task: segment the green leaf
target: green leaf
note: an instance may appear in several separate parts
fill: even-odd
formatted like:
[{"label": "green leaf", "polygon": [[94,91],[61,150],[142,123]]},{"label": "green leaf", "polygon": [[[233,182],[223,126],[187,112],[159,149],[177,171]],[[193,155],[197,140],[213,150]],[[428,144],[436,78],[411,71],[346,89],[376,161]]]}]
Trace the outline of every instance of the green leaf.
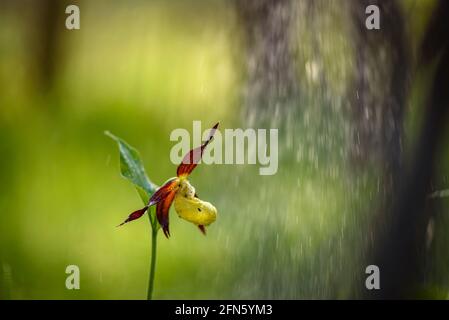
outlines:
[{"label": "green leaf", "polygon": [[152,183],[146,174],[139,152],[134,148],[127,143],[122,139],[114,135],[108,131],[105,131],[105,135],[110,137],[118,143],[120,156],[120,167],[121,175],[129,181],[134,184],[140,196],[145,204],[147,203],[152,194],[156,191],[157,187]]}]

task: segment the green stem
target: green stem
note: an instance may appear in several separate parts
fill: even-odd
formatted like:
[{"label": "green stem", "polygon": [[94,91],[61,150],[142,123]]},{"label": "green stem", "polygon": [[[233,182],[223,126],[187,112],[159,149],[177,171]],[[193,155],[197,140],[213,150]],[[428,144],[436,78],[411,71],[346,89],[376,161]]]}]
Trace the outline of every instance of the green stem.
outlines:
[{"label": "green stem", "polygon": [[150,271],[149,278],[149,282],[147,296],[147,300],[152,300],[152,297],[154,285],[155,270],[156,264],[157,243],[157,229],[153,228],[152,231],[152,237],[151,254]]}]

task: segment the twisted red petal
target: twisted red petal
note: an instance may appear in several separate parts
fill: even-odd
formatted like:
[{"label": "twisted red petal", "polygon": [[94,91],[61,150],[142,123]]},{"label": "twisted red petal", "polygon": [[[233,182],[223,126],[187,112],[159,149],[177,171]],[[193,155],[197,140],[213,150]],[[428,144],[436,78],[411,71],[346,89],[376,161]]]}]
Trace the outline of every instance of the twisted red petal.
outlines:
[{"label": "twisted red petal", "polygon": [[168,194],[174,190],[178,187],[178,180],[176,177],[170,179],[153,194],[149,201],[148,206],[151,206],[158,203],[168,196]]},{"label": "twisted red petal", "polygon": [[164,197],[161,201],[156,204],[156,213],[158,221],[162,228],[165,235],[168,239],[170,235],[169,230],[169,210],[175,196],[177,190],[173,190]]},{"label": "twisted red petal", "polygon": [[147,211],[149,207],[160,202],[166,198],[170,193],[175,191],[178,186],[178,178],[173,178],[168,180],[165,184],[156,191],[150,199],[148,204],[145,207],[130,214],[127,219],[118,226],[121,226],[131,221],[138,219]]},{"label": "twisted red petal", "polygon": [[204,151],[207,145],[211,142],[214,135],[218,127],[219,123],[217,123],[211,128],[209,136],[207,140],[200,146],[189,151],[184,157],[181,163],[177,169],[177,176],[179,177],[184,176],[188,176],[194,169],[200,161]]},{"label": "twisted red petal", "polygon": [[121,226],[131,221],[135,220],[139,218],[147,211],[148,207],[149,206],[145,206],[145,207],[130,214],[126,220],[116,227]]},{"label": "twisted red petal", "polygon": [[206,230],[204,225],[198,225],[199,230],[205,235],[206,235]]}]

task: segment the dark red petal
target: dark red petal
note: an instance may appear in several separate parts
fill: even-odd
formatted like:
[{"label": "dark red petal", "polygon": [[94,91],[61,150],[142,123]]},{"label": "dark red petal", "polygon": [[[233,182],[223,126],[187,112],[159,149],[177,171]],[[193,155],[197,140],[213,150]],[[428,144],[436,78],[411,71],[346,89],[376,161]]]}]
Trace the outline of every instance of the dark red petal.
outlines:
[{"label": "dark red petal", "polygon": [[178,186],[178,179],[176,178],[171,178],[153,194],[149,201],[148,206],[151,206],[161,201],[171,192]]},{"label": "dark red petal", "polygon": [[145,207],[130,214],[126,220],[116,227],[121,226],[131,221],[135,220],[139,218],[147,211],[148,207],[149,206],[145,206]]},{"label": "dark red petal", "polygon": [[177,169],[177,175],[178,177],[182,176],[186,176],[190,174],[194,169],[200,161],[204,151],[207,145],[211,142],[214,135],[218,127],[219,123],[216,123],[212,128],[209,135],[208,139],[200,146],[189,151],[184,157],[181,163]]},{"label": "dark red petal", "polygon": [[158,221],[162,228],[165,235],[168,239],[170,235],[169,230],[169,210],[175,196],[176,192],[177,191],[171,191],[166,197],[156,204],[156,213]]},{"label": "dark red petal", "polygon": [[206,230],[204,225],[198,225],[198,227],[203,234],[206,235]]}]

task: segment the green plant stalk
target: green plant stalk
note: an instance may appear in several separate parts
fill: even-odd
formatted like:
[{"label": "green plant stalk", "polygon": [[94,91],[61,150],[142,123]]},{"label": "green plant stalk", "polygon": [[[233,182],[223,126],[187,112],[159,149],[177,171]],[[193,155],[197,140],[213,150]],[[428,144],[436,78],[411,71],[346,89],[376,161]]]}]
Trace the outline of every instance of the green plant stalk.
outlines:
[{"label": "green plant stalk", "polygon": [[[147,295],[147,300],[152,300],[153,294],[155,274],[156,265],[157,251],[157,234],[159,229],[159,225],[156,217],[156,213],[154,211],[154,207],[150,207],[147,212],[151,228],[152,233],[151,234],[151,245],[150,264],[148,284]],[[145,203],[148,203],[148,199],[143,199]]]},{"label": "green plant stalk", "polygon": [[[149,179],[146,174],[139,152],[134,148],[118,137],[107,131],[104,133],[118,143],[120,158],[120,172],[122,176],[134,185],[144,204],[148,203],[150,197],[153,195],[157,188]],[[150,207],[147,212],[152,230],[152,237],[151,252],[150,269],[147,295],[147,299],[151,301],[153,292],[155,272],[156,263],[157,233],[160,227],[157,220],[154,207]]]},{"label": "green plant stalk", "polygon": [[152,300],[153,290],[154,286],[155,270],[156,266],[157,248],[157,234],[158,230],[157,226],[151,217],[151,215],[149,211],[148,214],[152,230],[151,245],[151,252],[150,269],[148,287],[147,296],[147,300]]}]

